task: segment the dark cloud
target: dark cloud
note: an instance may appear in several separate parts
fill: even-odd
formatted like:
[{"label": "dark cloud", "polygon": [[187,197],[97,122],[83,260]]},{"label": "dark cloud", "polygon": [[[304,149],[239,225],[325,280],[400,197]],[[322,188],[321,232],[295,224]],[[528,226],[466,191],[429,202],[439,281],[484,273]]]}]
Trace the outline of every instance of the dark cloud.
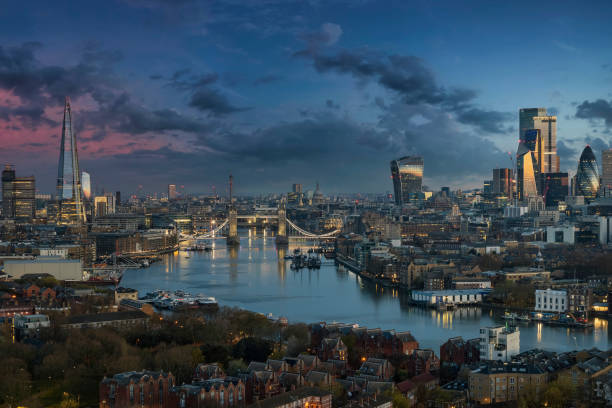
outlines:
[{"label": "dark cloud", "polygon": [[192,94],[188,105],[201,111],[210,113],[217,116],[244,111],[250,108],[238,107],[231,104],[227,98],[216,89],[203,88],[196,91]]},{"label": "dark cloud", "polygon": [[248,110],[249,108],[234,106],[224,94],[218,89],[212,86],[219,81],[219,75],[216,73],[210,73],[198,75],[192,74],[190,69],[182,69],[174,73],[169,79],[168,84],[174,88],[189,93],[189,106],[210,114],[215,116],[219,116]]},{"label": "dark cloud", "polygon": [[87,111],[81,112],[77,123],[86,123],[88,127],[101,129],[108,128],[118,132],[138,135],[149,132],[160,132],[176,130],[187,132],[197,132],[209,129],[209,125],[202,121],[181,114],[175,110],[165,109],[151,110],[133,102],[128,93],[123,93],[107,103],[103,104],[100,110],[91,112]]},{"label": "dark cloud", "polygon": [[[208,129],[208,125],[200,119],[184,115],[174,110],[168,109],[153,110],[134,102],[114,73],[112,67],[123,58],[121,53],[102,49],[94,43],[88,43],[83,47],[80,62],[76,65],[64,67],[44,65],[37,58],[35,53],[43,46],[39,43],[26,43],[20,46],[4,48],[0,46],[0,88],[10,91],[21,99],[23,106],[17,107],[0,107],[0,118],[6,119],[10,117],[19,119],[24,126],[35,128],[41,124],[59,126],[58,122],[48,119],[44,114],[44,107],[62,105],[67,94],[74,99],[84,95],[89,95],[98,103],[98,109],[92,111],[80,110],[75,126],[81,131],[86,128],[99,130],[91,140],[102,141],[109,130],[133,134],[172,131],[198,132]],[[216,75],[186,77],[188,72],[176,72],[170,79],[170,83],[176,88],[204,87],[217,81]],[[229,112],[233,108],[221,98],[210,108],[218,112]]]},{"label": "dark cloud", "polygon": [[327,99],[326,102],[326,107],[330,109],[340,109],[340,105],[336,103],[332,100],[331,99]]},{"label": "dark cloud", "polygon": [[387,55],[366,50],[344,50],[335,54],[313,53],[306,53],[300,55],[312,59],[314,67],[320,73],[333,72],[350,75],[360,82],[375,81],[384,88],[395,92],[401,99],[403,103],[410,105],[427,104],[436,106],[455,115],[457,120],[462,123],[475,126],[486,132],[497,133],[502,133],[506,132],[505,124],[513,118],[513,114],[481,109],[475,106],[473,102],[477,95],[474,90],[459,88],[446,89],[438,84],[432,71],[428,68],[423,60],[415,56],[393,55]]},{"label": "dark cloud", "polygon": [[603,99],[599,99],[592,102],[586,100],[580,104],[576,108],[576,116],[577,118],[593,120],[603,120],[607,127],[612,127],[612,102]]}]

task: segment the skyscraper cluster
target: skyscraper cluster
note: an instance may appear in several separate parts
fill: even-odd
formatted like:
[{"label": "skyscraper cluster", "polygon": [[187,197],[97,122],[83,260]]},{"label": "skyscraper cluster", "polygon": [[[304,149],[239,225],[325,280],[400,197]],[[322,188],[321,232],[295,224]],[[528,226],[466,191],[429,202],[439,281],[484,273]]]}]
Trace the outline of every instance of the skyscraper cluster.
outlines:
[{"label": "skyscraper cluster", "polygon": [[547,206],[555,206],[568,195],[568,174],[560,172],[560,161],[557,151],[557,117],[548,115],[545,108],[524,108],[519,110],[519,144],[516,156],[516,197],[522,201],[528,201],[534,199],[543,198]]}]

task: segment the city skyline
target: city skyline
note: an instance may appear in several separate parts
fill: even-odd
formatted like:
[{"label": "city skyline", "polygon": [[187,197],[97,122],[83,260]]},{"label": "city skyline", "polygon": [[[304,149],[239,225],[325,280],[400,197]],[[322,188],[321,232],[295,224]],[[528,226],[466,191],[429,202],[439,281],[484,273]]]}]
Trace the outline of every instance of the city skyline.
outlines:
[{"label": "city skyline", "polygon": [[[388,161],[407,155],[421,155],[427,164],[423,183],[435,189],[449,184],[452,188],[479,188],[494,168],[510,167],[507,152],[517,150],[518,108],[545,107],[551,116],[557,116],[557,148],[562,172],[574,174],[583,145],[590,144],[599,163],[602,148],[609,148],[612,123],[612,100],[602,89],[611,79],[612,58],[604,43],[610,32],[602,11],[593,11],[556,3],[541,3],[523,17],[520,3],[493,9],[476,2],[471,14],[448,2],[438,8],[425,4],[395,4],[385,10],[370,2],[350,5],[261,2],[208,4],[190,0],[172,8],[162,3],[112,2],[106,12],[89,5],[59,4],[43,13],[27,13],[10,4],[0,20],[0,133],[5,144],[0,161],[15,165],[21,173],[35,174],[40,192],[51,192],[61,130],[60,117],[64,96],[72,96],[82,170],[91,174],[93,183],[110,191],[136,191],[140,184],[148,191],[164,191],[168,184],[186,185],[186,192],[223,193],[227,173],[235,174],[237,193],[252,191],[287,192],[295,182],[311,186],[320,179],[322,192],[385,192],[394,190],[388,176]],[[78,37],[56,31],[55,27],[74,23]],[[531,52],[523,44],[529,38],[540,38],[539,50]],[[387,24],[371,24],[364,33],[360,30],[373,14]],[[522,25],[511,24],[513,15],[521,15]],[[503,21],[494,18],[500,12],[509,17]]]}]

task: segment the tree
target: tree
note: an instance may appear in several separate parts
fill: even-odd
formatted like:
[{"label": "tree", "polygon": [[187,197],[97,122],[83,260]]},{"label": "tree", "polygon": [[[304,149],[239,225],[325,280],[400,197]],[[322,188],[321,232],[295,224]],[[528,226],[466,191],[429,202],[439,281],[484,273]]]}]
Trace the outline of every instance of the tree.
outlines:
[{"label": "tree", "polygon": [[234,345],[232,352],[233,357],[237,359],[242,359],[247,362],[256,361],[266,361],[272,350],[271,342],[261,339],[252,337],[244,338]]},{"label": "tree", "polygon": [[230,360],[227,365],[227,369],[226,371],[229,376],[236,376],[239,372],[243,372],[247,370],[247,366],[243,360],[239,359],[233,359],[235,360]]},{"label": "tree", "polygon": [[10,406],[15,406],[24,401],[31,393],[31,386],[30,375],[27,369],[26,363],[20,359],[12,357],[4,357],[0,368],[0,401],[6,403]]}]

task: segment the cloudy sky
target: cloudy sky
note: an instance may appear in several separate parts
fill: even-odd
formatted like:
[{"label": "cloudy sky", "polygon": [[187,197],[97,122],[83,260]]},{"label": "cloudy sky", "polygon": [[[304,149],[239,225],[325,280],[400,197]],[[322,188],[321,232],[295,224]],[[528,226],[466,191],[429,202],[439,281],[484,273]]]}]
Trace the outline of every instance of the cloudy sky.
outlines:
[{"label": "cloudy sky", "polygon": [[133,191],[141,184],[146,191],[163,191],[168,183],[182,184],[190,192],[224,191],[227,174],[233,173],[239,193],[289,191],[291,183],[302,183],[309,189],[319,180],[323,192],[389,192],[389,160],[414,153],[425,157],[425,183],[434,189],[442,185],[465,188],[480,186],[493,167],[510,166],[509,151],[516,152],[519,107],[545,107],[558,116],[558,141],[562,170],[575,172],[577,156],[589,142],[597,154],[611,143],[612,115],[612,3],[556,1],[409,1],[173,0],[110,0],[103,2],[46,1],[6,2],[0,12],[0,161],[15,164],[19,175],[35,174],[40,192],[54,191],[64,95],[71,96],[81,164],[99,189]]}]

